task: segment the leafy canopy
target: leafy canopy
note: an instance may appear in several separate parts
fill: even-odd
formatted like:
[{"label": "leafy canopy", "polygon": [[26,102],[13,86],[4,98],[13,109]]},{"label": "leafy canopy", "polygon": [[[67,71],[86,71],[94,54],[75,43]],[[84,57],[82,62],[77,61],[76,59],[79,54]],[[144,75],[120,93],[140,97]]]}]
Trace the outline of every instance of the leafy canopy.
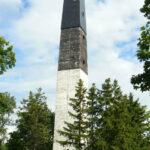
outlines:
[{"label": "leafy canopy", "polygon": [[4,37],[0,37],[0,75],[4,73],[5,71],[6,73],[6,70],[11,68],[15,66],[16,59],[15,58],[15,53],[11,50],[13,50],[13,46],[10,46],[8,41],[6,41]]},{"label": "leafy canopy", "polygon": [[[6,125],[10,125],[11,120],[10,118],[10,114],[13,113],[13,109],[16,107],[15,98],[11,96],[9,96],[11,95],[7,92],[4,93],[0,93],[0,148],[3,149],[5,148],[2,146],[4,139],[5,141],[6,135]],[[14,46],[9,46],[9,42],[8,42],[2,37],[0,37],[0,74],[1,76],[6,70],[11,68],[15,66],[16,59],[15,58],[15,53],[12,51],[13,47]]]},{"label": "leafy canopy", "polygon": [[141,8],[141,12],[144,13],[144,16],[147,17],[148,21],[146,25],[142,27],[141,28],[141,35],[139,39],[138,40],[138,44],[139,50],[137,52],[137,57],[139,60],[139,61],[144,63],[143,70],[144,70],[143,73],[136,75],[132,76],[131,81],[135,89],[139,89],[143,92],[146,91],[150,91],[150,2],[149,0],[145,0],[144,6]]}]

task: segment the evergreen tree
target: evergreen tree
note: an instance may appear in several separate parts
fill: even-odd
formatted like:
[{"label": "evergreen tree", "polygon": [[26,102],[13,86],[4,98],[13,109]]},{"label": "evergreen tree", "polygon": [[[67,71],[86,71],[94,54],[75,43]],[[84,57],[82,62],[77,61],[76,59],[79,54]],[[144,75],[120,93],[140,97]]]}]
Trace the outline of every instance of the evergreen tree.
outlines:
[{"label": "evergreen tree", "polygon": [[88,142],[86,149],[89,150],[95,150],[97,149],[97,145],[96,144],[98,139],[97,136],[95,132],[97,129],[97,122],[99,114],[98,111],[99,107],[98,109],[97,93],[97,89],[94,83],[91,88],[89,90],[87,98],[87,107],[86,111],[87,115],[87,126],[88,130],[87,131],[87,144]]},{"label": "evergreen tree", "polygon": [[66,137],[66,140],[62,141],[57,141],[63,146],[72,146],[77,150],[82,150],[84,149],[86,145],[86,140],[85,142],[86,136],[86,130],[87,132],[86,125],[86,121],[85,123],[86,118],[85,114],[86,98],[86,92],[87,92],[86,88],[84,88],[83,82],[81,79],[78,83],[78,87],[77,85],[76,90],[75,98],[71,98],[70,101],[70,105],[73,109],[73,112],[68,112],[69,114],[74,120],[73,122],[65,122],[65,126],[63,131],[58,131],[60,135]]},{"label": "evergreen tree", "polygon": [[[98,142],[97,143],[98,149],[102,150],[106,150],[109,149],[109,145],[112,143],[109,144],[107,141],[107,139],[110,143],[112,137],[110,137],[110,135],[108,135],[109,131],[110,122],[112,118],[112,112],[107,110],[110,109],[110,105],[111,107],[114,103],[114,99],[115,99],[113,94],[115,93],[114,90],[115,89],[117,89],[117,85],[115,80],[114,85],[111,84],[111,82],[110,78],[108,79],[106,79],[104,84],[102,84],[102,89],[100,90],[98,90],[98,99],[97,97],[98,103],[98,112],[99,116],[98,118],[97,125],[96,134],[98,138]],[[109,139],[108,139],[109,137],[111,138]]]},{"label": "evergreen tree", "polygon": [[20,132],[19,131],[15,131],[12,133],[10,133],[10,139],[7,141],[6,146],[8,149],[9,150],[26,150],[25,145],[25,141],[23,141],[23,139],[21,138],[23,138]]},{"label": "evergreen tree", "polygon": [[110,79],[106,79],[100,90],[96,88],[94,83],[90,89],[86,97],[86,89],[84,92],[83,84],[81,79],[76,90],[76,94],[75,98],[70,100],[70,104],[75,112],[73,113],[69,112],[70,116],[76,120],[73,123],[65,122],[66,126],[65,126],[63,131],[59,131],[60,134],[66,137],[66,141],[58,141],[61,145],[66,146],[73,146],[79,150],[83,149],[86,150],[144,150],[148,150],[150,147],[150,112],[146,111],[145,106],[141,106],[138,100],[134,100],[132,93],[128,96],[123,94],[119,85],[116,79],[112,84]]},{"label": "evergreen tree", "polygon": [[22,107],[19,108],[18,115],[19,119],[17,121],[17,131],[11,134],[11,137],[7,144],[8,146],[8,150],[15,150],[17,149],[14,145],[18,145],[18,149],[28,150],[48,150],[52,149],[53,137],[53,124],[54,120],[53,119],[54,117],[51,111],[49,110],[47,105],[45,101],[46,99],[41,89],[38,89],[37,93],[32,93],[31,91],[28,99],[23,99],[22,103]]},{"label": "evergreen tree", "polygon": [[102,108],[103,109],[99,111],[99,120],[98,125],[99,129],[97,131],[99,138],[97,145],[99,150],[134,150],[142,150],[148,149],[150,145],[149,136],[150,131],[149,128],[150,127],[149,118],[150,113],[146,112],[145,108],[140,105],[138,101],[134,101],[133,99],[133,95],[131,93],[129,96],[125,95],[123,95],[121,90],[116,80],[112,85],[109,78],[108,78],[102,86],[102,90],[99,91],[99,99],[98,97],[100,108]]},{"label": "evergreen tree", "polygon": [[6,92],[7,93],[0,93],[0,148],[3,142],[6,138],[6,134],[7,128],[6,130],[6,125],[10,125],[11,123],[10,114],[14,113],[13,112],[13,110],[16,106],[15,99],[12,95],[11,97],[10,94]]},{"label": "evergreen tree", "polygon": [[135,100],[131,92],[127,100],[124,101],[129,114],[130,124],[127,122],[130,126],[130,130],[132,134],[132,148],[136,150],[146,150],[150,148],[150,139],[149,141],[150,135],[150,112],[148,111],[146,111],[146,106],[141,106],[138,100]]},{"label": "evergreen tree", "polygon": [[50,142],[49,145],[45,145],[45,146],[44,150],[52,150],[53,149],[53,145],[54,131],[54,123],[55,117],[55,113],[50,111],[50,122],[48,123],[49,129],[49,133],[50,137],[49,135],[50,140],[49,138]]}]

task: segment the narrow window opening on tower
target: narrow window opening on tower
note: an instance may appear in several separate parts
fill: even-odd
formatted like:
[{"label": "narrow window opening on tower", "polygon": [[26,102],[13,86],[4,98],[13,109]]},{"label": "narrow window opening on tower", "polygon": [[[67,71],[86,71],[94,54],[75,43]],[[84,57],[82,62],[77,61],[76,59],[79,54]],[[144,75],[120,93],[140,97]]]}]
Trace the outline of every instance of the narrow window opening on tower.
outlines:
[{"label": "narrow window opening on tower", "polygon": [[83,60],[83,64],[85,64],[85,60]]},{"label": "narrow window opening on tower", "polygon": [[85,13],[83,11],[82,14],[83,18],[85,15]]},{"label": "narrow window opening on tower", "polygon": [[83,34],[83,39],[85,39],[85,36]]}]

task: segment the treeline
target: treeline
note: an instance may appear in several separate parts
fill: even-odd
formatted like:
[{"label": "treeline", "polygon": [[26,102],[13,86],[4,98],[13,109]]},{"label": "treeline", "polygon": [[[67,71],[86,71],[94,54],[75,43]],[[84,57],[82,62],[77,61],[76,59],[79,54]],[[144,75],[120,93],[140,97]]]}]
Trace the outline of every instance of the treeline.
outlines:
[{"label": "treeline", "polygon": [[82,80],[80,80],[76,88],[76,92],[75,97],[70,99],[70,106],[74,111],[69,113],[70,117],[74,118],[74,122],[65,122],[64,131],[58,131],[61,135],[66,137],[66,141],[58,141],[62,146],[67,147],[71,146],[78,150],[146,150],[150,149],[150,112],[146,110],[146,106],[141,106],[138,100],[134,100],[133,94],[131,92],[129,95],[123,94],[123,93],[116,79],[112,84],[110,79],[106,79],[104,85],[103,83],[101,89],[96,88],[94,83],[87,93],[85,88],[84,88]]},{"label": "treeline", "polygon": [[[16,131],[15,131],[9,134],[10,138],[8,139],[8,135],[7,130],[8,126],[13,126],[14,124],[12,117],[13,118],[12,114],[13,114],[16,107],[15,97],[11,96],[9,92],[3,92],[5,93],[0,92],[0,150],[52,150],[54,130],[54,112],[51,111],[48,107],[46,103],[46,97],[42,91],[42,89],[38,89],[36,93],[30,92],[29,95],[28,99],[23,99],[21,103],[21,107],[19,107],[17,113],[14,114],[17,116],[17,120],[15,122]],[[9,44],[8,40],[7,42],[4,37],[0,37],[0,75],[2,75],[9,69],[13,68],[15,65],[16,61],[15,54],[13,51],[13,46],[9,45]]]},{"label": "treeline", "polygon": [[36,93],[30,92],[28,99],[24,99],[21,103],[21,107],[19,107],[19,109],[17,113],[18,119],[16,120],[17,130],[11,133],[10,134],[10,139],[7,141],[6,146],[8,150],[52,150],[53,141],[54,129],[54,113],[50,111],[46,103],[46,98],[44,94],[41,89],[38,89]]},{"label": "treeline", "polygon": [[30,92],[28,99],[23,99],[21,103],[21,107],[19,107],[17,113],[16,112],[17,118],[16,123],[15,123],[17,130],[11,133],[10,132],[10,137],[5,144],[7,131],[6,125],[13,125],[11,124],[10,123],[11,119],[9,117],[10,113],[12,113],[15,105],[14,97],[10,97],[10,95],[6,93],[3,97],[0,97],[0,101],[1,100],[5,101],[5,105],[4,103],[0,103],[0,111],[1,109],[0,116],[0,142],[1,140],[0,146],[0,150],[48,150],[52,150],[53,141],[54,129],[54,114],[48,107],[46,103],[46,98],[44,94],[41,89],[38,89],[36,93]]},{"label": "treeline", "polygon": [[[135,150],[146,150],[150,149],[150,112],[146,110],[146,106],[141,106],[138,100],[134,100],[134,98],[132,94],[127,95],[123,93],[117,81],[115,79],[112,83],[110,79],[106,79],[102,85],[102,89],[98,89],[94,83],[88,92],[84,87],[81,79],[76,88],[76,92],[75,97],[70,99],[70,107],[72,107],[74,111],[69,113],[70,117],[74,118],[74,122],[66,122],[63,131],[58,131],[61,135],[66,137],[66,141],[56,141],[65,147],[66,146],[71,146],[78,150]],[[49,110],[46,102],[46,98],[44,94],[41,89],[38,89],[36,93],[30,92],[28,98],[22,100],[21,105],[18,109],[17,114],[18,117],[16,121],[16,131],[12,132],[9,139],[5,145],[1,146],[2,150],[46,150],[52,150],[53,143],[54,129],[54,113]],[[14,106],[14,98],[8,95],[9,98],[12,98],[12,106]],[[4,137],[1,140],[3,141]]]}]

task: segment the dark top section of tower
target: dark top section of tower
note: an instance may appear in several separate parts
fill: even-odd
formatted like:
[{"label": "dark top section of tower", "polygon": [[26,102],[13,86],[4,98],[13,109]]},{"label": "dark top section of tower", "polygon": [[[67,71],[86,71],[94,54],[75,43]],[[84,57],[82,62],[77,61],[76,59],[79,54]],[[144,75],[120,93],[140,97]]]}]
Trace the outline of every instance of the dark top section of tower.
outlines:
[{"label": "dark top section of tower", "polygon": [[78,27],[81,27],[86,34],[86,22],[85,7],[85,0],[64,0],[63,12],[62,21],[61,29],[66,29]]}]

